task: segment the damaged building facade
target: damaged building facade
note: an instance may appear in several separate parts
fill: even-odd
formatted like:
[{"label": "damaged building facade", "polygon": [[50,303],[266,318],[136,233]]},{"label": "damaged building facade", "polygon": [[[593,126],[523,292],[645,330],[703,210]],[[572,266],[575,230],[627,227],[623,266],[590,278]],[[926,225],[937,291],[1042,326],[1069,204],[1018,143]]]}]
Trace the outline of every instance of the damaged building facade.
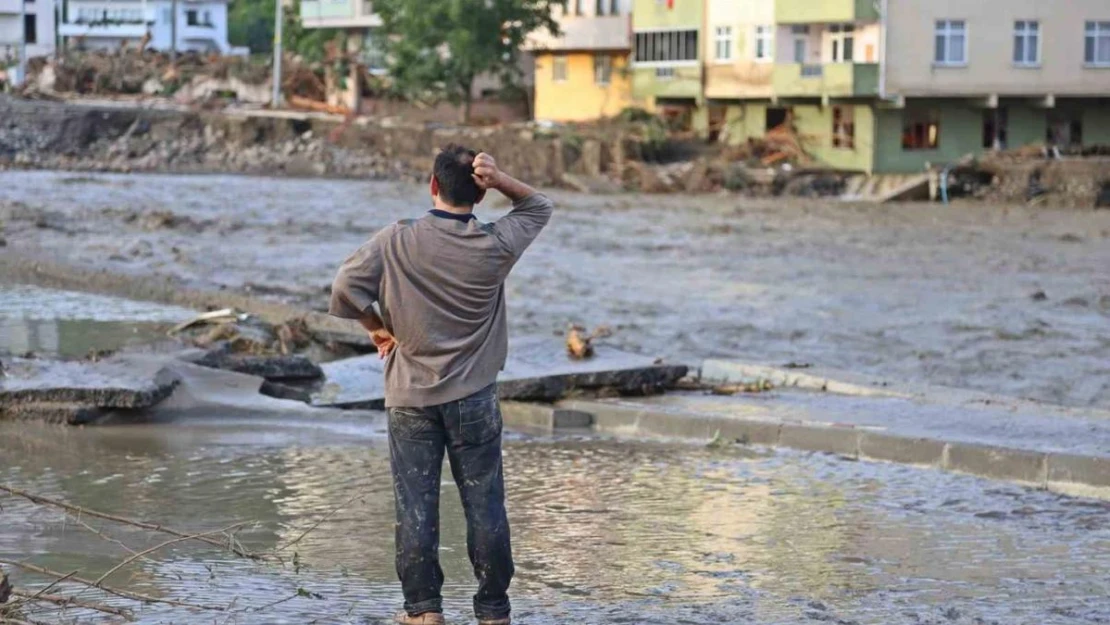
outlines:
[{"label": "damaged building facade", "polygon": [[[770,130],[788,123],[809,155],[820,165],[869,173],[907,173],[958,160],[967,155],[1037,143],[1071,150],[1110,145],[1110,4],[1102,0],[1030,0],[1018,3],[1007,0],[745,0],[633,0],[628,38],[629,82],[610,81],[608,91],[627,87],[627,94],[606,94],[615,101],[628,102],[668,116],[707,137],[735,144],[762,137]],[[568,89],[581,90],[570,76],[572,53],[563,61],[550,62],[548,53],[536,53],[538,76],[566,77],[564,87],[536,90],[536,117],[562,121],[581,120],[577,104],[567,103]],[[572,41],[574,18],[563,17],[566,41]],[[571,14],[582,3],[570,2]],[[594,117],[615,114],[605,109]]]},{"label": "damaged building facade", "polygon": [[[125,43],[136,46],[148,33],[150,38],[148,47],[157,50],[197,51],[202,53],[247,54],[248,50],[231,46],[228,40],[228,0],[78,0],[68,0],[65,13],[65,20],[59,24],[59,33],[71,48],[95,50],[114,49]],[[176,7],[176,29],[174,22]]]}]

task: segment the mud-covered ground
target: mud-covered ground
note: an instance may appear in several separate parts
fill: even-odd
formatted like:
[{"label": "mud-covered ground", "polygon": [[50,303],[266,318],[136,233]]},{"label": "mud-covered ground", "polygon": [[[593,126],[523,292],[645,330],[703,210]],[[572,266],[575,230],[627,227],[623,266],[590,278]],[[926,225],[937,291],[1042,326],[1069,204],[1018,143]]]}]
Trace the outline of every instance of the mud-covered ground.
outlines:
[{"label": "mud-covered ground", "polygon": [[[899,206],[850,205],[828,200],[752,200],[729,196],[592,196],[555,193],[559,208],[553,223],[514,272],[508,287],[514,333],[559,332],[569,322],[613,326],[615,343],[634,351],[695,364],[705,357],[818,364],[906,380],[972,388],[1069,404],[1110,407],[1110,211],[1070,211],[974,205],[947,207],[920,204]],[[133,273],[170,275],[193,287],[237,289],[321,308],[336,264],[379,227],[429,208],[425,189],[401,183],[183,176],[75,176],[59,172],[0,173],[0,217],[6,224],[7,253],[39,255],[85,267]],[[506,210],[504,202],[493,202],[480,216],[492,219]]]}]

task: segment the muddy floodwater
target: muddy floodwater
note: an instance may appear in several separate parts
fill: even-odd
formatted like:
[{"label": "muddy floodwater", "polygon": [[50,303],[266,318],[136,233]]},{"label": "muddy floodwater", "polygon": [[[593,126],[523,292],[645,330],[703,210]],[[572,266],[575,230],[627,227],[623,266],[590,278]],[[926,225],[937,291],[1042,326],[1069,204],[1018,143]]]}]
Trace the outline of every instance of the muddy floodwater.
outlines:
[{"label": "muddy floodwater", "polygon": [[[518,623],[541,625],[576,623],[855,623],[1058,624],[1103,623],[1110,619],[1110,508],[1106,502],[1073,499],[952,474],[794,453],[582,438],[538,438],[510,433],[506,449],[506,468],[517,569],[513,590]],[[199,532],[247,520],[258,522],[238,535],[246,548],[262,552],[287,543],[357,495],[287,552],[285,567],[237,560],[203,545],[177,544],[116,574],[115,585],[159,596],[232,607],[233,615],[150,606],[137,614],[142,623],[380,623],[401,602],[393,571],[393,506],[382,420],[238,421],[211,419],[178,424],[69,430],[0,424],[0,482],[82,505]],[[55,511],[3,496],[0,555],[94,578],[129,554]],[[441,557],[448,581],[445,591],[449,618],[467,623],[472,588],[459,501],[445,469]],[[87,517],[89,524],[134,549],[151,546],[154,538]],[[40,581],[23,575],[16,584]]]},{"label": "muddy floodwater", "polygon": [[[616,343],[630,350],[694,364],[709,356],[778,363],[809,363],[913,381],[972,388],[1075,405],[1110,407],[1110,211],[1071,211],[975,205],[850,205],[831,200],[753,200],[730,196],[598,196],[552,193],[560,206],[552,224],[517,268],[509,283],[511,325],[516,334],[560,331],[570,322],[614,327]],[[400,183],[208,176],[80,176],[48,172],[0,173],[0,212],[10,253],[34,253],[88,267],[140,274],[169,274],[194,287],[237,289],[320,308],[337,264],[376,229],[430,207],[424,188]],[[506,210],[503,201],[480,210],[481,217],[494,218]]]}]

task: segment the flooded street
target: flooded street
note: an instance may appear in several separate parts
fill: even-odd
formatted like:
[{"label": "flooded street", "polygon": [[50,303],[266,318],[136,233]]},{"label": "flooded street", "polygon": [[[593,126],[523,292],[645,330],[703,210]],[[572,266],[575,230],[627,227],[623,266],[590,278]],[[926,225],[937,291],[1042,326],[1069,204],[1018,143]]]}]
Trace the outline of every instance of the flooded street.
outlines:
[{"label": "flooded street", "polygon": [[[993,623],[1041,625],[1106,622],[1110,617],[1110,505],[928,470],[846,461],[830,456],[739,448],[718,450],[678,443],[646,443],[508,435],[506,469],[518,572],[513,585],[515,615],[522,624],[603,623]],[[142,623],[383,623],[401,601],[393,570],[393,507],[382,421],[236,421],[217,418],[168,425],[63,429],[0,423],[0,482],[80,505],[198,532],[254,520],[238,538],[252,551],[270,550],[294,540],[333,510],[357,496],[286,552],[286,566],[249,563],[203,545],[176,544],[116,574],[115,586],[238,610],[232,615],[151,606],[136,614]],[[64,518],[61,512],[3,495],[0,556],[95,577],[126,557],[127,552]],[[445,591],[449,618],[466,623],[472,589],[460,503],[445,468],[441,556],[448,581]],[[148,534],[89,518],[88,523],[136,550],[153,545]]]},{"label": "flooded street", "polygon": [[[625,349],[695,365],[706,357],[813,364],[905,380],[969,388],[1081,406],[1110,407],[1110,211],[1066,211],[969,205],[850,205],[828,200],[748,199],[731,196],[600,196],[554,193],[559,206],[553,222],[509,280],[510,323],[517,334],[559,332],[570,322],[614,327],[613,342]],[[169,275],[198,288],[231,288],[322,309],[337,263],[379,227],[422,212],[430,205],[424,188],[399,183],[186,176],[79,176],[49,172],[0,173],[0,214],[10,250],[123,273]],[[507,208],[496,201],[479,214],[493,219]]]},{"label": "flooded street", "polygon": [[[512,589],[516,621],[525,625],[702,623],[985,624],[1069,625],[1110,622],[1110,504],[937,471],[783,450],[508,433],[505,457],[517,574]],[[815,201],[753,201],[730,197],[595,197],[555,194],[562,208],[509,282],[512,331],[520,335],[561,331],[568,322],[612,325],[620,348],[694,364],[707,357],[817,364],[912,381],[974,388],[1077,405],[1110,406],[1110,213],[1009,210],[989,207],[857,206]],[[247,521],[236,537],[252,552],[281,552],[283,564],[254,562],[193,541],[174,544],[133,562],[107,580],[120,589],[227,609],[219,612],[149,604],[135,614],[140,623],[385,623],[402,601],[393,566],[393,504],[383,415],[376,413],[247,418],[215,413],[201,418],[143,425],[66,428],[0,422],[0,484],[122,516],[201,533]],[[122,273],[166,275],[194,288],[247,290],[264,297],[321,308],[336,264],[376,228],[426,208],[423,190],[401,184],[172,176],[75,176],[39,172],[0,175],[0,210],[8,251]],[[10,284],[0,275],[0,352],[72,356],[159,340],[169,326],[193,314],[189,309]],[[0,495],[0,558],[96,578],[129,556],[165,540],[150,533]],[[441,548],[449,622],[467,622],[473,586],[458,495],[445,468]],[[46,622],[105,622],[71,609],[33,614]],[[42,588],[48,580],[5,566],[18,587]],[[134,603],[86,591],[80,597],[134,608]],[[81,588],[64,581],[55,591],[76,594]]]}]

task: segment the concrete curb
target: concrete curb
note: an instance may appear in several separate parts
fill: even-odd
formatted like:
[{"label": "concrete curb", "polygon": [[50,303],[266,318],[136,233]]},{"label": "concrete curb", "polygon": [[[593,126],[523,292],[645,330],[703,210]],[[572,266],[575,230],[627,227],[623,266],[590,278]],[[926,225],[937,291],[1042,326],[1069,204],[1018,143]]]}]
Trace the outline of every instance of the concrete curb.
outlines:
[{"label": "concrete curb", "polygon": [[549,430],[561,429],[556,425],[546,428],[547,423],[556,423],[555,414],[567,410],[577,415],[590,415],[593,430],[627,436],[648,435],[708,440],[716,436],[746,444],[755,444],[837,454],[856,459],[889,462],[933,468],[1011,482],[1070,495],[1110,500],[1110,457],[1105,457],[1034,451],[968,443],[956,440],[935,440],[853,426],[722,416],[601,401],[569,400],[554,406],[537,406],[527,409],[514,407],[510,412],[519,415],[505,420],[508,425],[529,425]]}]

